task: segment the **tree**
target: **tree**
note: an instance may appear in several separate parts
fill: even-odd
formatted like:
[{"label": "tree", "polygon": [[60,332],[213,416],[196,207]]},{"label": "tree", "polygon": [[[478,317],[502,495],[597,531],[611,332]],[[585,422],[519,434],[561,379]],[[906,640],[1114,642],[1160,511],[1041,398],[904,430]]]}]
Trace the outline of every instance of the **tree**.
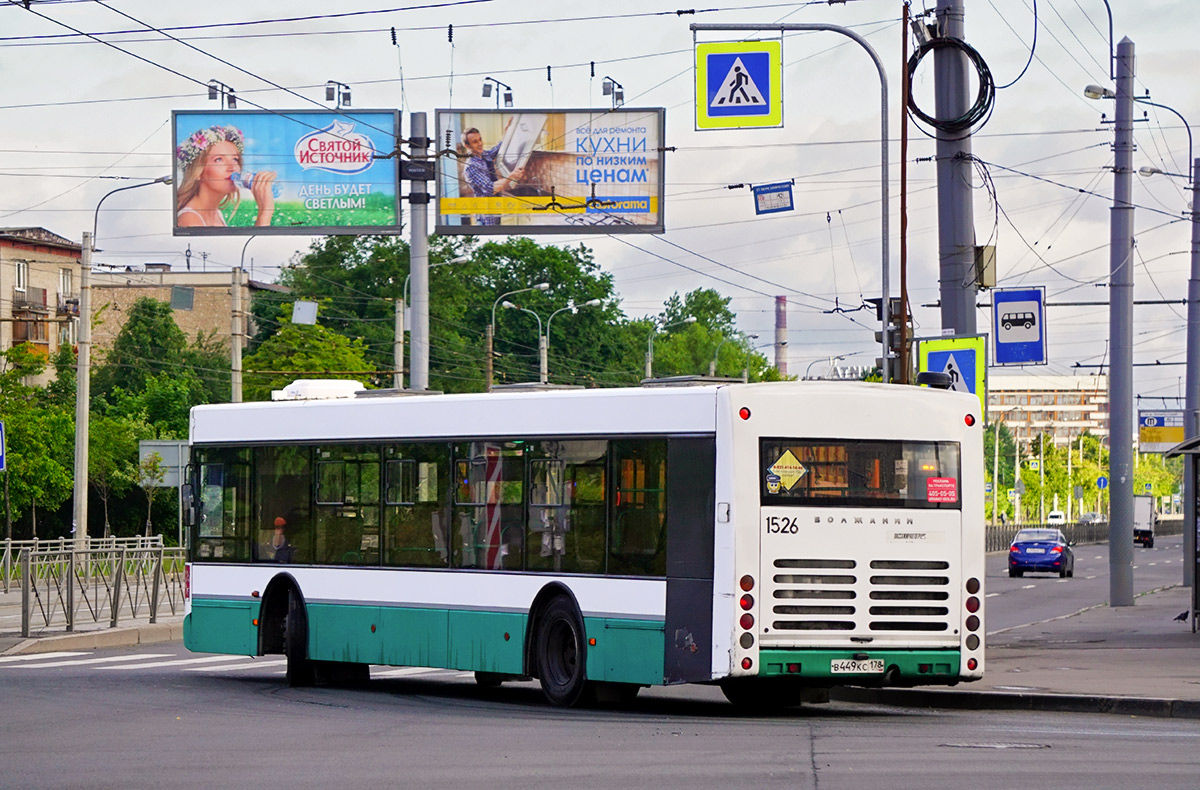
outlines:
[{"label": "tree", "polygon": [[661,326],[680,322],[689,317],[695,317],[698,323],[711,330],[715,330],[722,338],[736,335],[734,328],[736,317],[728,306],[732,297],[724,297],[713,289],[695,289],[681,298],[677,291],[664,302],[664,309],[659,316],[659,322]]},{"label": "tree", "polygon": [[375,368],[366,358],[366,347],[361,339],[350,340],[321,325],[297,325],[285,320],[283,326],[258,347],[257,351],[243,359],[246,376],[244,395],[246,400],[270,400],[272,391],[283,388],[297,378],[360,380],[368,379]]},{"label": "tree", "polygon": [[149,538],[152,534],[152,514],[154,503],[161,489],[166,474],[167,468],[160,454],[155,451],[140,460],[138,467],[138,484],[145,494],[147,502],[147,515],[145,525],[145,536]]},{"label": "tree", "polygon": [[110,499],[131,489],[139,481],[139,467],[138,462],[139,440],[151,437],[152,429],[140,420],[117,416],[94,415],[89,422],[89,482],[97,492],[103,504],[104,520],[103,537],[109,537],[112,533],[109,508]]}]

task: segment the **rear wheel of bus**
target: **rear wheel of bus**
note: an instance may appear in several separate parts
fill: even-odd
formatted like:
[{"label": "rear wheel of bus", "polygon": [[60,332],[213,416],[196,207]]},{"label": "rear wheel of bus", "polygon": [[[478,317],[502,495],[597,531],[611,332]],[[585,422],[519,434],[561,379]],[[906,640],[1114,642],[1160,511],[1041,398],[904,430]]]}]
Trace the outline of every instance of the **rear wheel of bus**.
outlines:
[{"label": "rear wheel of bus", "polygon": [[586,643],[582,620],[572,601],[563,595],[553,599],[540,617],[535,644],[535,662],[541,687],[546,698],[555,706],[570,707],[589,702],[593,690],[586,677]]},{"label": "rear wheel of bus", "polygon": [[308,659],[307,648],[307,619],[303,601],[295,590],[289,590],[285,634],[286,677],[289,685],[293,687],[307,687],[315,684],[315,663]]}]

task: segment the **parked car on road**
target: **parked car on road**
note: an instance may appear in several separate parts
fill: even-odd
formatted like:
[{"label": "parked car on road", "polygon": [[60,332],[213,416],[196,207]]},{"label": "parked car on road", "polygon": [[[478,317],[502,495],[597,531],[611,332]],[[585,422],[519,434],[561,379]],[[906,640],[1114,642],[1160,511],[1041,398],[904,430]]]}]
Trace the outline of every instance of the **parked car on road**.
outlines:
[{"label": "parked car on road", "polygon": [[1081,525],[1104,523],[1106,519],[1102,514],[1095,512],[1082,513],[1078,522]]},{"label": "parked car on road", "polygon": [[1066,517],[1064,512],[1059,510],[1052,510],[1047,515],[1046,523],[1050,525],[1065,525],[1066,521]]},{"label": "parked car on road", "polygon": [[1009,560],[1009,577],[1020,577],[1026,572],[1056,572],[1061,577],[1073,577],[1074,569],[1074,559],[1072,545],[1058,529],[1021,529],[1014,538],[1010,547]]}]

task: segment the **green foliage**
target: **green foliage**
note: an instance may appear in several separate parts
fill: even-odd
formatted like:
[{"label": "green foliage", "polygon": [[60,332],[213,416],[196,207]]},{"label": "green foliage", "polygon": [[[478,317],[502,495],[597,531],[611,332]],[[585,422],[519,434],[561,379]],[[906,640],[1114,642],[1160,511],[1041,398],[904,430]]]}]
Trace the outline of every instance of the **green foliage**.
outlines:
[{"label": "green foliage", "polygon": [[341,379],[362,381],[370,378],[375,367],[366,359],[366,346],[361,339],[350,340],[321,325],[297,325],[286,322],[277,332],[259,346],[255,352],[244,359],[244,399],[248,401],[270,400],[271,392],[282,388],[298,378]]},{"label": "green foliage", "polygon": [[138,453],[140,440],[152,438],[154,430],[139,419],[119,416],[107,416],[96,414],[89,419],[89,482],[100,498],[103,505],[104,525],[103,536],[112,535],[109,502],[132,489],[138,481]]},{"label": "green foliage", "polygon": [[696,289],[682,297],[676,292],[664,302],[664,310],[658,315],[660,327],[683,321],[690,317],[697,318],[697,323],[723,336],[730,336],[735,334],[734,328],[736,317],[728,306],[732,297],[724,297],[713,289]]}]

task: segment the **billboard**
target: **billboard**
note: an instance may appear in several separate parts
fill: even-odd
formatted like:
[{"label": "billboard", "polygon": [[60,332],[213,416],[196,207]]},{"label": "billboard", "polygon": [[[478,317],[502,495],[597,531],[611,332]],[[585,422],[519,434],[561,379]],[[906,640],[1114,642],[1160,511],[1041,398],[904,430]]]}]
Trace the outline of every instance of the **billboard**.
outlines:
[{"label": "billboard", "polygon": [[618,110],[438,110],[437,115],[437,234],[565,234],[662,233],[664,179],[662,153],[665,111],[659,108]]},{"label": "billboard", "polygon": [[398,158],[382,159],[395,151],[400,130],[398,112],[391,110],[319,111],[177,111],[173,113],[174,235],[308,235],[368,232],[399,233]]}]

